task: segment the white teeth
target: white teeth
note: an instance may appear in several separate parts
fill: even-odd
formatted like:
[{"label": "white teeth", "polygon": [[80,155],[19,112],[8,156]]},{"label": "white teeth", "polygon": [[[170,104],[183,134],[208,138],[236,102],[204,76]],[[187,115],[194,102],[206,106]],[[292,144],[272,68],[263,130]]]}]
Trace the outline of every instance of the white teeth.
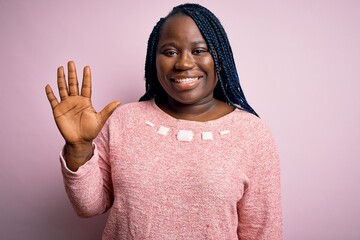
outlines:
[{"label": "white teeth", "polygon": [[194,82],[199,79],[197,78],[184,78],[182,79],[175,79],[174,81],[177,83],[189,83]]}]

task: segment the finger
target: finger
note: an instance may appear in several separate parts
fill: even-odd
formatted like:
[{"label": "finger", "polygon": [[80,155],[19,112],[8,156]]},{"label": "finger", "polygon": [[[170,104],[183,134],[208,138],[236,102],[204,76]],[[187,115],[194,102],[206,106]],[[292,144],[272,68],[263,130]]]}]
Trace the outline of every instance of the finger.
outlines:
[{"label": "finger", "polygon": [[105,123],[107,120],[115,110],[121,103],[119,101],[115,101],[107,105],[104,109],[99,112],[100,119],[99,119],[102,124],[106,124]]},{"label": "finger", "polygon": [[92,90],[91,73],[90,67],[88,66],[86,66],[83,71],[83,79],[81,91],[81,95],[85,97],[91,98]]},{"label": "finger", "polygon": [[48,85],[46,85],[45,90],[48,100],[53,110],[56,106],[57,106],[59,102],[58,101],[53,92],[50,86]]},{"label": "finger", "polygon": [[57,81],[59,93],[61,100],[63,100],[67,98],[68,96],[68,91],[65,78],[64,70],[62,66],[57,69]]},{"label": "finger", "polygon": [[79,95],[78,81],[77,78],[75,63],[73,61],[69,61],[68,64],[68,76],[69,94],[71,96],[75,96]]}]

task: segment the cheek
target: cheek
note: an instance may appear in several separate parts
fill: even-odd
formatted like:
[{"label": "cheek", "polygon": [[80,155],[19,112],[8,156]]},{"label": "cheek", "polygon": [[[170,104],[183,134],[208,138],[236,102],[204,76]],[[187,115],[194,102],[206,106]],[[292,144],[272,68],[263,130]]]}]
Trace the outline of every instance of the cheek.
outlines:
[{"label": "cheek", "polygon": [[205,71],[205,68],[208,73],[209,74],[215,74],[215,65],[213,59],[210,54],[206,57],[201,59],[201,64],[203,67]]},{"label": "cheek", "polygon": [[160,57],[156,57],[156,62],[155,60],[156,66],[157,78],[160,85],[165,91],[166,93],[166,90],[168,87],[166,83],[167,83],[166,77],[168,70],[167,63],[163,58],[162,56],[158,56]]},{"label": "cheek", "polygon": [[171,67],[171,62],[163,57],[164,56],[158,56],[156,59],[156,65],[157,73],[158,77],[162,77],[167,74],[167,73]]},{"label": "cheek", "polygon": [[156,65],[156,69],[158,77],[159,77],[160,73],[162,72],[161,67],[161,62],[157,56],[156,58],[156,62],[155,60]]},{"label": "cheek", "polygon": [[215,64],[212,57],[210,55],[208,58],[204,58],[202,62],[202,65],[205,71],[206,71],[209,78],[214,84],[213,88],[214,87],[215,87],[218,82],[218,79],[215,68]]}]

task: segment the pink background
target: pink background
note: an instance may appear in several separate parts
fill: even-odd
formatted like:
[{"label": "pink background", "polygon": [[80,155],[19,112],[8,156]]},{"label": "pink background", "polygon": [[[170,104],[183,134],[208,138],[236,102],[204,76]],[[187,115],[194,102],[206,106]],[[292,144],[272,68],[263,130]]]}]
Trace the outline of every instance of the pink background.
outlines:
[{"label": "pink background", "polygon": [[[360,1],[342,0],[207,1],[199,2],[211,9],[221,20],[227,31],[232,45],[243,87],[249,101],[271,128],[277,141],[282,161],[282,183],[285,239],[360,239],[360,35]],[[144,60],[148,36],[156,21],[170,11],[171,7],[182,2],[169,0],[153,1],[80,1],[0,0],[0,127],[1,144],[0,191],[0,239],[12,240],[19,239],[100,239],[106,216],[84,219],[78,218],[73,211],[65,194],[59,167],[58,154],[64,142],[55,126],[50,108],[44,93],[45,84],[56,85],[56,68],[70,60],[76,61],[79,74],[84,65],[92,66],[94,86],[93,103],[98,110],[110,101],[118,99],[123,102],[136,101],[144,91]]]}]

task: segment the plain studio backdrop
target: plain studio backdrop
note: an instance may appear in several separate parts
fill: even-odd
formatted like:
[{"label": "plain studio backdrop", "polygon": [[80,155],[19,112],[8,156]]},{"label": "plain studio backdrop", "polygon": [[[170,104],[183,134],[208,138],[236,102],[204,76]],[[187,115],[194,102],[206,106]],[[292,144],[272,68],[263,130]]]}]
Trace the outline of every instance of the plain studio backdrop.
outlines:
[{"label": "plain studio backdrop", "polygon": [[[272,130],[281,155],[282,179],[282,197],[284,217],[284,238],[291,240],[313,239],[317,240],[360,239],[360,52],[360,1],[342,0],[207,1],[196,1],[207,7],[217,15],[227,31],[233,50],[242,85],[248,100]],[[56,90],[56,70],[59,65],[66,65],[68,60],[75,60],[80,76],[85,65],[91,65],[93,76],[93,103],[98,111],[110,101],[118,99],[125,103],[138,100],[144,92],[144,65],[147,39],[155,23],[174,6],[184,2],[167,0],[155,1],[94,1],[84,0],[40,1],[0,0],[0,130],[1,142],[0,161],[0,239],[8,240],[69,239],[100,239],[107,215],[86,219],[77,218],[64,191],[58,155],[64,143],[55,125],[49,104],[44,93],[44,86],[49,82]]]}]

